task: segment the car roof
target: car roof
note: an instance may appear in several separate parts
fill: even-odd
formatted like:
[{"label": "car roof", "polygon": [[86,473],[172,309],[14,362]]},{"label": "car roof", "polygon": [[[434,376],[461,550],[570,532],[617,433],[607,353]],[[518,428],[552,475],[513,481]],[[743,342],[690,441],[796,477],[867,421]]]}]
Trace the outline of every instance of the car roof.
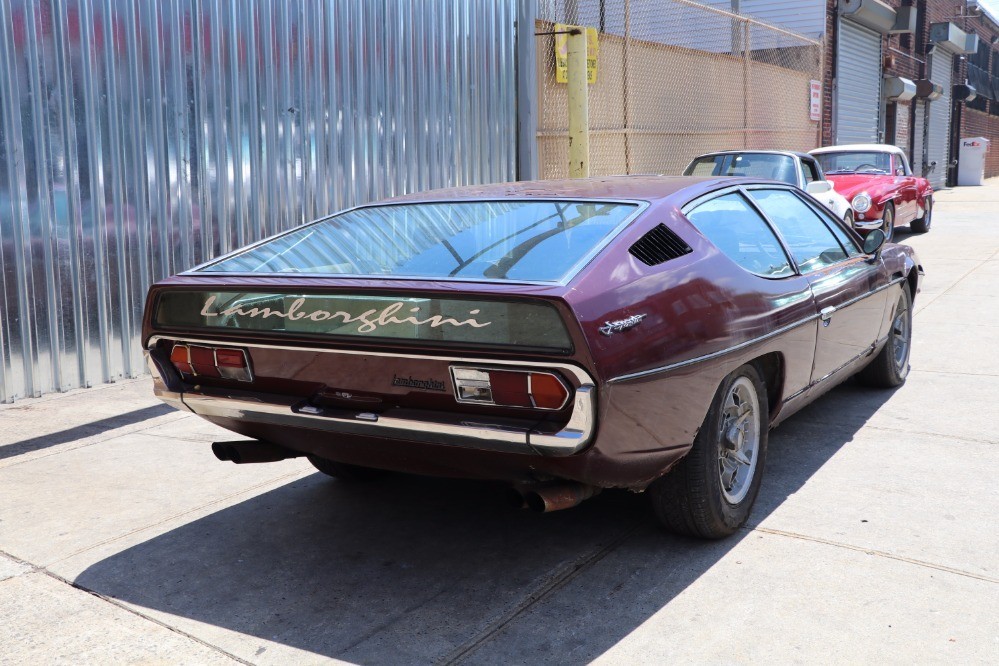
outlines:
[{"label": "car roof", "polygon": [[811,158],[812,156],[807,153],[796,151],[762,149],[758,150],[754,149],[735,149],[731,150],[714,151],[695,156],[694,160],[704,157],[717,155],[740,154],[770,154],[792,156],[796,156],[800,158]]},{"label": "car roof", "polygon": [[[724,177],[665,176],[610,176],[573,179],[527,181],[465,186],[433,190],[405,195],[384,200],[378,203],[411,203],[425,201],[500,199],[507,198],[640,200],[649,201],[664,199],[691,186],[704,185],[709,189],[712,183],[731,185],[734,179]],[[741,179],[758,183],[759,179]]]},{"label": "car roof", "polygon": [[895,153],[898,154],[904,154],[903,150],[896,146],[888,144],[846,144],[844,145],[829,146],[815,149],[810,151],[812,155],[834,152],[867,151]]}]

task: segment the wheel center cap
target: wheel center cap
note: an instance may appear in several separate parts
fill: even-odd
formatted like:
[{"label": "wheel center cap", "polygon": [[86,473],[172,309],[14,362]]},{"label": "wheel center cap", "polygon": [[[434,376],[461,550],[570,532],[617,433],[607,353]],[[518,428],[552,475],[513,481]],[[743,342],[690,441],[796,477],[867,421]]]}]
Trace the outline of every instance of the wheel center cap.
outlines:
[{"label": "wheel center cap", "polygon": [[728,450],[735,451],[741,449],[743,445],[745,437],[745,433],[741,427],[737,425],[729,427],[725,440],[725,446]]}]

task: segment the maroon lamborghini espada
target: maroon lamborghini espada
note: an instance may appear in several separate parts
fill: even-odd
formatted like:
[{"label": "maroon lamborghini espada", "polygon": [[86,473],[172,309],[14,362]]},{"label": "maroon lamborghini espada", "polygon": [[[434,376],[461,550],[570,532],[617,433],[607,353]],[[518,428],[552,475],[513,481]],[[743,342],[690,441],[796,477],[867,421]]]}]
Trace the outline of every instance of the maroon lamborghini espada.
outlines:
[{"label": "maroon lamborghini espada", "polygon": [[213,444],[218,459],[259,463],[304,455],[323,473],[346,480],[365,480],[384,470],[508,481],[524,505],[544,511],[572,506],[605,487],[648,491],[659,519],[671,530],[706,537],[729,535],[747,519],[763,475],[769,429],[855,372],[872,386],[896,387],[908,374],[912,300],[919,289],[921,268],[911,248],[887,243],[879,230],[862,239],[800,190],[773,182],[726,178],[620,177],[469,187],[408,196],[345,211],[268,239],[156,284],[149,292],[142,333],[159,398],[250,439]]}]

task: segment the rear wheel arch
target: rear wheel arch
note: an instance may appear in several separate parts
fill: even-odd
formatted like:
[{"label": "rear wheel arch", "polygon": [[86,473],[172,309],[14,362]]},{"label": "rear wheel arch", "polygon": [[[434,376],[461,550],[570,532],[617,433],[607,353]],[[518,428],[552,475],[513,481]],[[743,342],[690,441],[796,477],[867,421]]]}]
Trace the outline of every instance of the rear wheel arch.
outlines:
[{"label": "rear wheel arch", "polygon": [[916,295],[918,283],[918,268],[912,267],[906,276],[907,283],[909,288],[910,303],[913,303]]},{"label": "rear wheel arch", "polygon": [[769,409],[769,416],[771,424],[779,409],[782,399],[784,390],[785,364],[783,355],[779,352],[771,352],[760,356],[747,363],[755,366],[763,381],[767,394]]}]

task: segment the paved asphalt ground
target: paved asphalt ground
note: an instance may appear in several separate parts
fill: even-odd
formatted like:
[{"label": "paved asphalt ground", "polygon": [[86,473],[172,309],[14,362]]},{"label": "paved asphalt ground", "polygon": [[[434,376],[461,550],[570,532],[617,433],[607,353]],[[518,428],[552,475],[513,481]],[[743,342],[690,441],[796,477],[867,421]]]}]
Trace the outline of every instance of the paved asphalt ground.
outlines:
[{"label": "paved asphalt ground", "polygon": [[641,496],[609,491],[571,511],[542,515],[508,509],[499,485],[400,477],[374,485],[349,487],[323,476],[301,459],[266,465],[238,466],[216,462],[207,445],[227,432],[155,402],[148,380],[137,380],[0,406],[0,664],[212,663],[293,664],[336,660],[369,664],[498,663],[999,663],[999,298],[999,178],[986,186],[940,192],[931,233],[900,238],[917,248],[928,275],[915,303],[913,369],[906,385],[891,393],[845,384],[774,431],[761,495],[747,527],[728,540],[709,543],[673,537],[658,530]]}]

